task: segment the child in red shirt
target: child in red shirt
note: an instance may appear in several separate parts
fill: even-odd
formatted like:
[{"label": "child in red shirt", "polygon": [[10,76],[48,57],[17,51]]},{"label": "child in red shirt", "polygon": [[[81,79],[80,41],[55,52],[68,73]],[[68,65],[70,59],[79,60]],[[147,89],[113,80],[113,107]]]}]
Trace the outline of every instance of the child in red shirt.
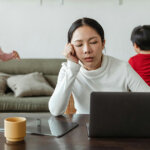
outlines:
[{"label": "child in red shirt", "polygon": [[150,25],[142,25],[144,26],[139,26],[133,29],[131,36],[131,40],[133,44],[134,48],[134,49],[137,53],[138,54],[130,58],[128,62],[132,67],[143,79],[150,87]]}]

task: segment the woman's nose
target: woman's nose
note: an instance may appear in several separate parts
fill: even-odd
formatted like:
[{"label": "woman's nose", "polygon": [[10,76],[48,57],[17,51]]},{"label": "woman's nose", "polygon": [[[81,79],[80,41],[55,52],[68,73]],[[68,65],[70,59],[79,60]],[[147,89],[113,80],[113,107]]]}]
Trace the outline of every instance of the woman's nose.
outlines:
[{"label": "woman's nose", "polygon": [[91,53],[91,49],[89,45],[87,44],[85,44],[83,48],[83,52],[86,53],[84,54]]}]

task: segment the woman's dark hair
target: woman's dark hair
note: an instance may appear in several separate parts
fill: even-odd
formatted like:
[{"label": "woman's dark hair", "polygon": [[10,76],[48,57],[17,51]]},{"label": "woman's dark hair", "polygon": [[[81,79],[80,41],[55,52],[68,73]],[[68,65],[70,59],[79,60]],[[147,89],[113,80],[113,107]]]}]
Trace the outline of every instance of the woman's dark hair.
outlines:
[{"label": "woman's dark hair", "polygon": [[133,29],[131,36],[131,40],[134,45],[134,43],[142,50],[146,50],[144,51],[149,50],[150,50],[150,25],[144,25],[142,26],[138,26]]},{"label": "woman's dark hair", "polygon": [[89,26],[95,30],[99,35],[101,38],[103,44],[104,40],[104,31],[102,27],[96,20],[89,18],[83,18],[79,19],[72,23],[72,24],[68,32],[68,43],[70,43],[74,32],[76,29],[85,25]]}]

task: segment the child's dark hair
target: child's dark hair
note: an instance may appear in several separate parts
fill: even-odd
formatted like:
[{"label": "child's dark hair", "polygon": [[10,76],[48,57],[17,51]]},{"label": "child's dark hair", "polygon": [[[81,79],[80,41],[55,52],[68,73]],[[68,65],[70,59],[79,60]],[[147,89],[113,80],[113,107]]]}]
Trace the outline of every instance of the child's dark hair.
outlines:
[{"label": "child's dark hair", "polygon": [[95,30],[99,35],[101,38],[103,44],[104,40],[104,31],[102,27],[96,20],[89,18],[83,18],[79,19],[72,23],[72,24],[68,32],[68,43],[70,43],[74,32],[76,29],[85,25],[89,26]]},{"label": "child's dark hair", "polygon": [[150,50],[150,25],[144,25],[142,26],[138,26],[133,29],[131,36],[131,40],[134,45],[134,43],[142,50],[146,50],[144,51],[149,50]]}]

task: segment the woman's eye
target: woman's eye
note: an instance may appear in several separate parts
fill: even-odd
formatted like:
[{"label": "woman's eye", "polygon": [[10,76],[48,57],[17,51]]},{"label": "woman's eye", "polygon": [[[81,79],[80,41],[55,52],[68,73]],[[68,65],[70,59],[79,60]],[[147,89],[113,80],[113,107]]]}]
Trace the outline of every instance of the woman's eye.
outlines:
[{"label": "woman's eye", "polygon": [[81,44],[77,45],[74,46],[78,47],[81,47],[83,45]]},{"label": "woman's eye", "polygon": [[92,41],[94,42],[90,42],[90,44],[96,44],[98,42],[96,41]]}]

